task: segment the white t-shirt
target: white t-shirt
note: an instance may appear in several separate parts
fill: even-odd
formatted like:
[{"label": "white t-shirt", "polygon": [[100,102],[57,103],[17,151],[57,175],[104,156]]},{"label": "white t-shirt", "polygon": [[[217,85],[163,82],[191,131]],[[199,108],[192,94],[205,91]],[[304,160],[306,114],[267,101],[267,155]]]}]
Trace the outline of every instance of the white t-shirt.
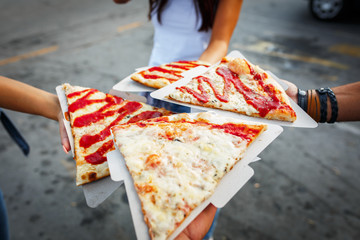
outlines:
[{"label": "white t-shirt", "polygon": [[154,44],[149,62],[149,66],[156,66],[165,63],[181,60],[197,60],[207,47],[211,36],[211,30],[207,31],[198,31],[202,23],[201,14],[197,14],[196,11],[193,0],[169,0],[161,15],[161,25],[158,21],[156,12],[152,14],[152,21],[154,28]]}]

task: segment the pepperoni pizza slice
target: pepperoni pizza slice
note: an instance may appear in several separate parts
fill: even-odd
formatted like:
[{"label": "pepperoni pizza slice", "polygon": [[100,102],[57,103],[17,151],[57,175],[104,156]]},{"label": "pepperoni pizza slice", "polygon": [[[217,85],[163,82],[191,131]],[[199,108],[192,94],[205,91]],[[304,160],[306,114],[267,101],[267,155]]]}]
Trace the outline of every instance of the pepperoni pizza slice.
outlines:
[{"label": "pepperoni pizza slice", "polygon": [[225,174],[229,172],[237,162],[241,160],[250,144],[268,127],[262,124],[251,124],[228,122],[216,124],[201,118],[194,120],[186,117],[172,118],[173,116],[130,124],[119,125],[112,128],[115,142],[123,156],[129,172],[133,179],[135,189],[139,197],[145,221],[148,227],[151,239],[167,239],[191,213],[194,209],[210,197],[214,192],[216,187]]},{"label": "pepperoni pizza slice", "polygon": [[80,185],[91,182],[109,176],[109,172],[106,155],[109,151],[114,150],[114,146],[110,130],[111,127],[118,124],[138,122],[138,121],[171,114],[168,110],[153,107],[144,103],[132,101],[128,101],[118,97],[103,93],[95,89],[76,86],[72,86],[69,84],[63,84],[63,88],[65,93],[68,105],[68,113],[66,117],[70,121],[71,129],[74,140],[74,158],[76,162],[76,184]]},{"label": "pepperoni pizza slice", "polygon": [[206,63],[199,61],[177,61],[153,67],[135,73],[130,76],[131,79],[144,85],[158,89],[170,84],[182,78],[182,73],[196,67],[201,66],[209,67],[210,65]]},{"label": "pepperoni pizza slice", "polygon": [[171,99],[186,103],[229,111],[256,117],[293,122],[296,120],[296,114],[291,106],[290,101],[284,90],[276,80],[258,66],[252,64],[245,59],[224,57],[220,64],[212,67],[205,73],[192,79],[187,85],[176,88],[174,92],[170,93],[167,97]]}]

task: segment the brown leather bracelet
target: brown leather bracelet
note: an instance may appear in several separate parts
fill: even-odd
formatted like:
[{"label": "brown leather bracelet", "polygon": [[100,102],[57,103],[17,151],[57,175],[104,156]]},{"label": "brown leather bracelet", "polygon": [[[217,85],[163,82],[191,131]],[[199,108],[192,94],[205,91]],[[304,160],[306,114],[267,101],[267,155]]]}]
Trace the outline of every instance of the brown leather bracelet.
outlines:
[{"label": "brown leather bracelet", "polygon": [[320,100],[318,95],[316,91],[314,90],[308,90],[308,102],[307,113],[317,122],[321,121],[320,120],[321,115],[320,112]]}]

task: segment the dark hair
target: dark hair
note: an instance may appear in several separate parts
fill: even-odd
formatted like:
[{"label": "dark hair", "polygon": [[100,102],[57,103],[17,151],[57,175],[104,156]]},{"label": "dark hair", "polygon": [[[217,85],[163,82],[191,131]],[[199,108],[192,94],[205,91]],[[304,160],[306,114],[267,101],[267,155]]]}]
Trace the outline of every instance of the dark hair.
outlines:
[{"label": "dark hair", "polygon": [[[199,12],[200,12],[202,21],[201,26],[198,30],[199,31],[207,31],[212,28],[215,17],[218,1],[219,0],[193,0],[196,9],[197,17],[199,16]],[[168,0],[149,0],[149,5],[150,3],[149,9],[148,18],[151,19],[151,15],[153,11],[157,11],[158,15],[158,20],[161,24],[161,15],[168,2]]]}]

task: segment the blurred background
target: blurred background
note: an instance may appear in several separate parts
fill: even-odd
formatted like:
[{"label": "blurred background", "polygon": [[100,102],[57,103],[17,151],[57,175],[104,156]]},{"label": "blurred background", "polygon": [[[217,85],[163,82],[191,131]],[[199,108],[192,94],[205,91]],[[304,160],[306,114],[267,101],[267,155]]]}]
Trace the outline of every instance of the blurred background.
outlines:
[{"label": "blurred background", "polygon": [[[214,239],[293,239],[360,239],[360,124],[353,122],[332,124],[322,124],[314,129],[287,128],[260,156],[262,160],[251,165],[256,173],[251,179],[221,211]],[[148,1],[133,0],[124,5],[115,5],[113,1],[79,0],[0,0],[0,74],[54,93],[56,86],[66,82],[107,92],[117,83],[133,72],[135,68],[146,66],[152,46],[153,28],[147,19]],[[57,122],[38,117],[6,110],[30,145],[32,151],[26,158],[0,125],[0,185],[7,203],[12,239],[38,239],[51,240],[74,239],[136,239],[124,187],[121,187],[97,208],[89,208],[86,203],[82,188],[74,185],[75,164],[71,156],[64,153],[60,144]],[[246,0],[228,51],[239,50],[251,61],[304,89],[335,86],[360,80],[360,15],[355,6],[343,11],[339,19],[328,21],[315,19],[338,10],[329,10],[329,5],[319,5],[318,1],[296,0]]]}]

